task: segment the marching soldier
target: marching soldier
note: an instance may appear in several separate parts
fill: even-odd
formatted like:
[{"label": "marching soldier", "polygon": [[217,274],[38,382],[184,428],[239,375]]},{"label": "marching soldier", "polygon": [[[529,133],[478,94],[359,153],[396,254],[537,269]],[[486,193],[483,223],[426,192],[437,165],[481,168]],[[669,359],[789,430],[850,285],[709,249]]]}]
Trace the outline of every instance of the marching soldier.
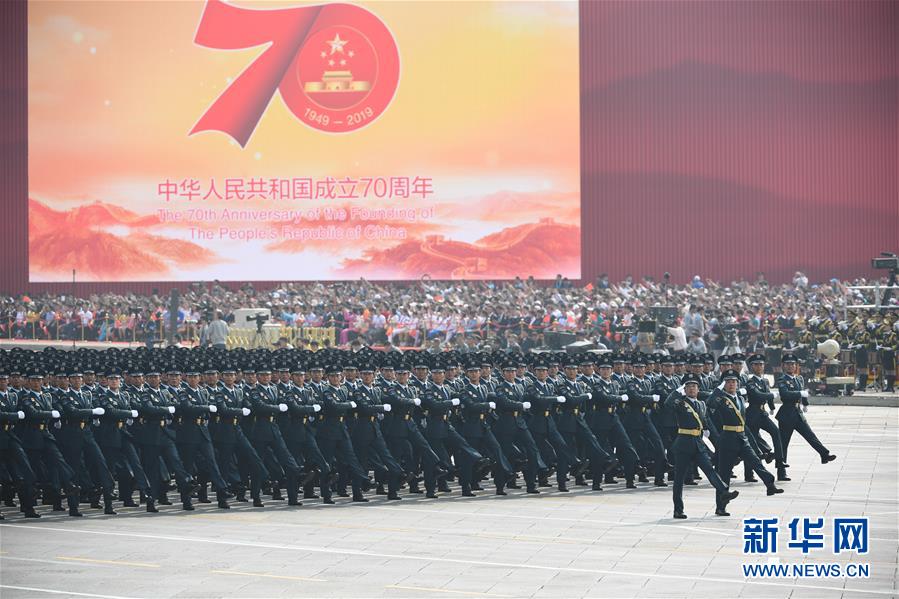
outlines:
[{"label": "marching soldier", "polygon": [[[462,422],[461,433],[471,446],[484,456],[488,456],[492,459],[494,480],[497,495],[507,495],[504,489],[507,481],[513,477],[512,467],[492,432],[488,419],[493,419],[496,407],[495,394],[488,392],[486,387],[480,383],[481,367],[479,355],[470,356],[465,366],[466,382],[459,394],[462,410]],[[472,490],[479,490],[480,472],[474,472]]]},{"label": "marching soldier", "polygon": [[660,438],[650,418],[651,412],[661,399],[659,395],[654,393],[651,381],[645,375],[646,363],[644,358],[637,356],[632,360],[633,374],[628,383],[625,392],[629,399],[624,408],[625,412],[624,426],[629,437],[632,441],[638,444],[636,447],[645,468],[651,461],[654,469],[654,485],[660,487],[666,486],[665,477],[668,467],[664,448]]},{"label": "marching soldier", "polygon": [[779,382],[778,389],[782,404],[776,415],[779,425],[783,450],[783,458],[785,462],[788,458],[788,447],[794,431],[800,434],[820,456],[823,465],[836,459],[815,435],[805,418],[804,414],[808,409],[808,393],[803,379],[798,373],[799,368],[797,359],[792,353],[784,356],[782,361],[785,373]]},{"label": "marching soldier", "polygon": [[379,419],[392,410],[392,405],[385,402],[381,389],[374,385],[374,369],[370,357],[357,369],[361,375],[361,381],[355,388],[351,396],[357,407],[354,416],[356,420],[352,433],[352,444],[363,471],[367,473],[371,466],[380,471],[382,478],[386,473],[387,487],[387,500],[402,500],[398,493],[404,472],[401,465],[394,459],[387,446],[380,427]]},{"label": "marching soldier", "polygon": [[352,502],[368,502],[363,493],[370,485],[367,471],[363,470],[355,454],[346,424],[347,419],[357,407],[356,402],[349,397],[346,389],[340,385],[341,366],[334,361],[326,366],[328,381],[323,389],[321,397],[322,407],[318,432],[318,443],[324,457],[334,470],[337,464],[349,470],[351,476],[352,494]]},{"label": "marching soldier", "polygon": [[555,419],[558,405],[567,402],[565,396],[556,393],[555,387],[549,376],[549,365],[545,358],[538,357],[534,365],[534,378],[525,389],[525,396],[533,405],[528,425],[531,433],[545,463],[549,466],[555,460],[557,487],[560,492],[568,492],[567,475],[570,468],[575,476],[582,475],[587,464],[579,460],[575,452],[564,440],[558,430]]},{"label": "marching soldier", "polygon": [[[222,476],[216,459],[209,427],[210,414],[215,415],[219,409],[210,400],[208,391],[200,386],[200,377],[199,368],[194,364],[186,369],[187,386],[180,391],[176,411],[180,419],[176,443],[186,471],[193,473],[198,465],[206,478],[211,481],[216,490],[217,504],[220,509],[230,509],[227,499],[229,496],[227,483]],[[201,478],[199,502],[204,502],[205,483]],[[189,498],[182,497],[182,502],[189,511]],[[202,456],[202,463],[198,464],[197,455]]]},{"label": "marching soldier", "polygon": [[[321,412],[321,405],[310,389],[305,384],[305,366],[298,362],[290,370],[290,383],[284,386],[285,391],[281,395],[282,399],[288,406],[288,412],[280,414],[281,424],[279,424],[288,449],[305,475],[303,482],[304,499],[322,499],[323,504],[333,504],[331,489],[331,469],[317,445],[315,424],[317,415]],[[317,477],[321,495],[315,495],[314,484]]]},{"label": "marching soldier", "polygon": [[665,404],[670,404],[677,422],[677,435],[672,444],[672,451],[675,461],[675,474],[673,487],[674,519],[686,519],[682,494],[684,484],[690,469],[694,464],[699,467],[716,489],[716,516],[730,516],[726,509],[727,504],[738,496],[739,492],[729,490],[728,483],[720,477],[713,466],[703,438],[709,438],[710,434],[707,424],[707,419],[703,417],[698,396],[700,381],[696,375],[688,374],[684,379],[682,388],[676,389],[664,399]]},{"label": "marching soldier", "polygon": [[[446,366],[438,356],[430,368],[431,380],[425,384],[421,398],[425,419],[423,426],[426,439],[443,466],[449,470],[452,465],[450,455],[454,456],[459,475],[462,492],[471,493],[473,471],[478,463],[483,464],[483,456],[471,447],[467,441],[457,432],[452,423],[453,417],[461,403],[455,391],[445,384]],[[438,490],[442,492],[450,492],[445,481],[441,480]]]},{"label": "marching soldier", "polygon": [[138,411],[144,423],[144,431],[138,441],[141,445],[141,457],[151,488],[151,494],[160,505],[172,505],[163,486],[163,475],[173,471],[179,492],[184,503],[183,508],[188,511],[192,510],[191,495],[197,487],[192,476],[186,469],[178,453],[175,443],[175,433],[171,426],[176,412],[175,399],[168,390],[162,387],[160,370],[152,365],[145,374],[146,384],[136,399]]},{"label": "marching soldier", "polygon": [[100,419],[100,424],[96,439],[111,471],[115,473],[119,483],[119,495],[123,502],[123,507],[136,507],[132,495],[135,486],[147,497],[146,510],[151,513],[156,512],[155,499],[151,496],[149,482],[141,465],[139,456],[134,444],[134,438],[130,428],[138,414],[132,405],[132,399],[121,390],[121,372],[115,367],[110,367],[105,370],[102,379],[105,383],[105,388],[101,383],[101,390],[97,398],[97,404],[104,412]]},{"label": "marching soldier", "polygon": [[217,409],[215,416],[216,425],[212,433],[213,442],[222,471],[222,477],[234,487],[240,487],[243,483],[240,465],[248,471],[250,486],[250,495],[254,507],[264,507],[261,497],[262,482],[269,479],[269,474],[262,460],[250,443],[244,433],[240,423],[242,419],[249,417],[252,413],[244,396],[243,389],[236,385],[236,368],[231,364],[224,364],[221,369],[221,383],[215,387],[211,400]]},{"label": "marching soldier", "polygon": [[[22,446],[21,441],[14,427],[25,419],[26,413],[18,408],[17,394],[8,387],[9,375],[4,366],[0,366],[0,467],[4,467],[7,474],[3,484],[18,488],[20,507],[26,518],[37,518],[41,516],[34,511],[36,476]],[[4,499],[13,495],[5,492]]]},{"label": "marching soldier", "polygon": [[574,360],[570,359],[564,363],[563,370],[564,374],[561,384],[556,387],[558,394],[567,398],[564,403],[559,404],[559,413],[557,419],[557,428],[569,447],[575,447],[579,443],[586,449],[590,462],[590,468],[592,475],[592,491],[602,491],[601,484],[605,472],[614,469],[619,464],[602,447],[589,427],[584,417],[585,406],[594,398],[592,394],[583,383],[577,380],[578,363]]},{"label": "marching soldier", "polygon": [[75,483],[75,475],[66,462],[49,427],[55,427],[60,421],[61,413],[53,408],[51,395],[43,392],[42,385],[43,375],[36,365],[30,371],[27,378],[27,389],[18,396],[18,411],[24,412],[25,416],[21,425],[21,436],[22,446],[31,465],[38,468],[42,465],[45,479],[54,502],[54,511],[62,511],[60,496],[66,494],[69,516],[82,517],[78,508],[80,488]]},{"label": "marching soldier", "polygon": [[[593,388],[594,399],[597,406],[593,419],[592,428],[596,434],[597,438],[609,454],[614,450],[618,460],[622,464],[627,488],[635,488],[634,477],[639,457],[619,418],[618,414],[620,407],[629,401],[628,395],[622,392],[617,382],[612,379],[612,363],[609,357],[605,356],[598,359],[599,373],[599,381]],[[607,474],[605,482],[610,483],[614,482],[611,474]]]},{"label": "marching soldier", "polygon": [[91,393],[83,387],[82,374],[76,370],[70,369],[67,373],[67,381],[70,386],[58,395],[57,404],[62,415],[61,425],[56,435],[61,450],[70,468],[78,475],[79,480],[87,482],[95,481],[102,489],[104,514],[114,515],[113,502],[113,494],[115,483],[110,473],[107,463],[93,434],[92,425],[95,420],[99,424],[98,418],[104,415],[105,411],[103,407],[94,407]]},{"label": "marching soldier", "polygon": [[774,399],[779,398],[779,390],[770,388],[768,382],[764,377],[765,359],[761,354],[755,354],[749,358],[747,362],[752,370],[752,375],[748,377],[745,386],[747,397],[746,421],[751,432],[758,438],[760,430],[764,430],[771,436],[778,481],[789,481],[786,470],[788,466],[784,460],[784,453],[779,430],[777,426],[769,416],[768,409],[773,416],[775,409]]},{"label": "marching soldier", "polygon": [[286,475],[286,483],[288,499],[288,505],[295,506],[302,505],[298,498],[300,468],[287,448],[276,419],[278,415],[288,412],[289,406],[280,399],[276,386],[272,384],[272,371],[268,365],[260,365],[255,368],[257,383],[249,389],[248,398],[250,405],[252,424],[251,442],[259,456],[268,456],[275,461],[271,467],[266,466],[270,474],[277,472],[277,468],[283,469]]},{"label": "marching soldier", "polygon": [[780,494],[784,491],[776,487],[774,476],[766,470],[750,444],[746,432],[745,406],[742,397],[738,392],[739,372],[734,369],[728,369],[722,374],[723,388],[717,388],[708,401],[712,415],[720,421],[720,437],[717,445],[718,473],[722,480],[728,483],[734,466],[739,458],[760,477],[766,486],[768,495]]},{"label": "marching soldier", "polygon": [[509,359],[502,367],[503,380],[496,388],[496,403],[499,416],[498,422],[494,426],[494,433],[507,457],[513,454],[515,445],[525,453],[527,461],[523,471],[527,493],[539,494],[536,484],[537,470],[546,468],[541,458],[534,440],[529,431],[523,415],[532,408],[531,402],[525,398],[523,389],[515,380],[517,362]]}]

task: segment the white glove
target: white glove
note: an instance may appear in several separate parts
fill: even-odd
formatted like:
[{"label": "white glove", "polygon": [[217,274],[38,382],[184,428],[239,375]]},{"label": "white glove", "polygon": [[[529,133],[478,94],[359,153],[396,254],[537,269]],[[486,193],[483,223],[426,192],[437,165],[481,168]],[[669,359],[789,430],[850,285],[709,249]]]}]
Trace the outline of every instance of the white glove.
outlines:
[{"label": "white glove", "polygon": [[421,404],[421,400],[418,398],[413,398],[413,402],[415,406],[420,406]]},{"label": "white glove", "polygon": [[213,405],[209,405],[209,412],[212,413],[217,413],[217,406]]},{"label": "white glove", "polygon": [[350,403],[351,408],[355,409],[357,406],[356,402],[351,400],[349,403]]},{"label": "white glove", "polygon": [[453,398],[449,401],[451,401],[452,406],[459,406],[461,402],[460,401],[458,398]]},{"label": "white glove", "polygon": [[137,410],[131,410],[131,417],[133,418],[137,418],[138,416],[139,415]]},{"label": "white glove", "polygon": [[567,400],[565,396],[560,396],[562,395],[556,397],[557,404],[558,403],[565,403]]},{"label": "white glove", "polygon": [[487,403],[490,409],[494,409],[495,411],[496,406],[495,402],[491,401]]},{"label": "white glove", "polygon": [[592,393],[589,392],[586,394],[588,398],[588,400],[592,400]]},{"label": "white glove", "polygon": [[51,410],[51,417],[55,419],[61,418],[60,417],[60,413],[56,410]]},{"label": "white glove", "polygon": [[652,397],[652,401],[655,402],[659,402],[660,400],[660,396],[657,394],[653,394]]},{"label": "white glove", "polygon": [[676,389],[678,393],[682,394],[683,396],[685,393],[685,385],[682,385]]},{"label": "white glove", "polygon": [[321,410],[322,409],[320,404],[313,404],[313,411],[316,413],[320,412]]},{"label": "white glove", "polygon": [[105,412],[104,408],[100,407],[98,407],[92,409],[92,415],[97,416],[102,416],[106,413]]},{"label": "white glove", "polygon": [[801,397],[806,399],[809,397],[809,393],[808,390],[802,390],[800,393]]},{"label": "white glove", "polygon": [[771,390],[772,394],[776,400],[780,398],[780,394],[779,389],[775,389],[777,388]]},{"label": "white glove", "polygon": [[17,411],[17,415],[19,420],[24,420],[25,417],[25,413],[22,411]]},{"label": "white glove", "polygon": [[622,394],[620,397],[622,402],[626,402],[629,400],[629,396],[626,394]]},{"label": "white glove", "polygon": [[285,412],[288,410],[288,406],[287,405],[283,403],[279,403],[278,406],[279,411],[281,412]]},{"label": "white glove", "polygon": [[392,409],[392,408],[391,404],[383,404],[383,410],[386,414],[386,412],[390,412]]},{"label": "white glove", "polygon": [[703,437],[708,438],[710,437],[710,431],[706,430],[703,430]]},{"label": "white glove", "polygon": [[808,411],[808,407],[807,405],[803,405],[802,407],[802,411],[803,413],[807,413]]},{"label": "white glove", "polygon": [[242,415],[244,416],[248,416],[251,414],[251,410],[249,408],[245,408],[245,407],[241,409],[242,411]]},{"label": "white glove", "polygon": [[724,382],[723,382],[717,387],[719,390],[723,390],[724,388]]},{"label": "white glove", "polygon": [[529,410],[531,407],[531,402],[526,401],[522,403],[522,406],[524,410]]},{"label": "white glove", "polygon": [[740,388],[739,390],[739,394],[742,396],[744,396],[748,393],[747,392],[745,388]]},{"label": "white glove", "polygon": [[168,409],[169,414],[174,414],[176,410],[177,409],[173,406],[170,406],[166,409]]}]

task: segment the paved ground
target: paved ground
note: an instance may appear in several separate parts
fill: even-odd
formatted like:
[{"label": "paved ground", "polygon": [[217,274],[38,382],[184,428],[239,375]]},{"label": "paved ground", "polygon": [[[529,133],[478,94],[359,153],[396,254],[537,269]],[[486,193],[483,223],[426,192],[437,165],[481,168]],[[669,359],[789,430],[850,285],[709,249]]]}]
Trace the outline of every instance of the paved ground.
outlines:
[{"label": "paved ground", "polygon": [[[731,506],[732,518],[713,516],[713,492],[707,484],[687,489],[687,521],[673,521],[670,489],[646,488],[630,491],[612,485],[599,494],[580,489],[570,494],[483,496],[473,499],[450,496],[436,500],[410,499],[388,505],[380,497],[365,505],[308,505],[290,509],[273,501],[264,509],[239,508],[224,512],[204,506],[191,515],[167,507],[157,516],[134,509],[109,518],[92,511],[81,521],[53,515],[27,523],[9,508],[0,529],[0,596],[6,598],[66,596],[81,597],[583,597],[870,597],[897,596],[897,523],[899,410],[886,408],[831,407],[813,406],[808,419],[839,460],[824,466],[801,439],[790,449],[792,482],[783,483],[788,493],[768,498],[760,484],[736,483],[742,494]],[[826,531],[827,549],[811,552],[808,563],[869,563],[869,579],[744,579],[740,564],[769,561],[743,556],[742,517],[826,517],[870,517],[870,554],[863,556],[830,553],[831,533]],[[778,539],[780,563],[801,563],[802,552],[787,548],[789,533],[784,523]]]}]

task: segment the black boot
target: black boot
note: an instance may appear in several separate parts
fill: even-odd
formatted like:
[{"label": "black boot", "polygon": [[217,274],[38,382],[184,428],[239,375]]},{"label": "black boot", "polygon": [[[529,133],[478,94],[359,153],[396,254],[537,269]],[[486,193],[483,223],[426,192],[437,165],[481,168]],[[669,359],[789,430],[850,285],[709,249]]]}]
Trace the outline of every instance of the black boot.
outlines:
[{"label": "black boot", "polygon": [[113,503],[112,496],[107,494],[106,496],[105,494],[103,500],[104,504],[104,514],[109,515],[115,515],[118,513],[113,510]]},{"label": "black boot", "polygon": [[146,512],[151,513],[158,513],[159,510],[156,508],[154,499],[148,497],[146,503]]}]

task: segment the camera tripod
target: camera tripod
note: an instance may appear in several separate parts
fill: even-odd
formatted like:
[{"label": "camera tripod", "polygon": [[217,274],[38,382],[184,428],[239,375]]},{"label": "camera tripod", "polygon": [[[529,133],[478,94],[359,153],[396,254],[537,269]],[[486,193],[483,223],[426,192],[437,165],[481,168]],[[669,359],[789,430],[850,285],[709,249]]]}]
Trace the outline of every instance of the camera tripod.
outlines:
[{"label": "camera tripod", "polygon": [[250,342],[250,348],[266,348],[269,346],[269,342],[264,332],[262,327],[262,323],[257,322],[257,326],[254,334]]}]

